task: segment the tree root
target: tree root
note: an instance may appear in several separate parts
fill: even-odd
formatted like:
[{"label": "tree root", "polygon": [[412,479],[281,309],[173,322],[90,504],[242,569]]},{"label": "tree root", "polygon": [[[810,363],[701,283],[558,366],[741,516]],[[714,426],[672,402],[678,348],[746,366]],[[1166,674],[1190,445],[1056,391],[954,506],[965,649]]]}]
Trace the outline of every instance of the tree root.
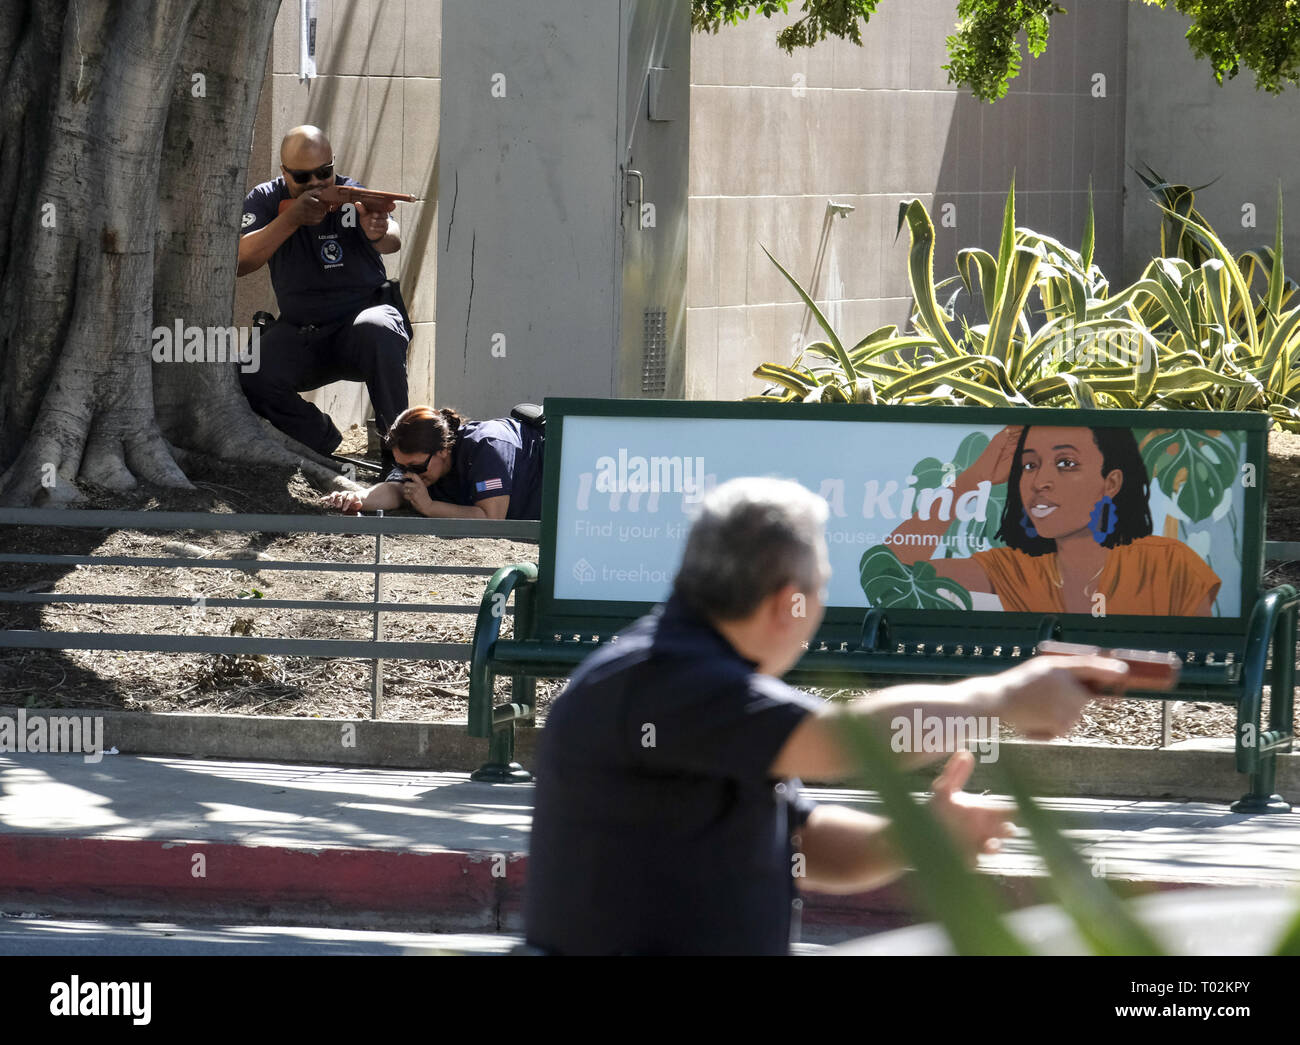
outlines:
[{"label": "tree root", "polygon": [[172,454],[181,465],[188,467],[203,454],[214,456],[220,460],[243,465],[260,465],[300,472],[313,487],[324,492],[339,490],[349,491],[364,489],[340,471],[336,462],[310,449],[258,418],[259,429],[254,437],[240,444],[237,453],[225,442],[204,446],[209,441],[200,439],[198,449],[192,450],[171,446]]}]

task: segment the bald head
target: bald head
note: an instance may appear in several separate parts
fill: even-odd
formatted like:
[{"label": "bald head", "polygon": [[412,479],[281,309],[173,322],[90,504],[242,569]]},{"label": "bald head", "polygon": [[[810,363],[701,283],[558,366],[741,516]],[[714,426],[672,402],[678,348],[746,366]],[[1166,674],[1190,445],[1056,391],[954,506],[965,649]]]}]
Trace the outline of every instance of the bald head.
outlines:
[{"label": "bald head", "polygon": [[[280,151],[282,167],[287,171],[315,171],[333,162],[333,149],[324,132],[320,128],[310,125],[302,125],[293,128],[283,137]],[[286,173],[285,180],[291,196],[296,197],[307,191],[334,184],[334,176],[332,170],[328,178],[319,178],[314,176],[306,182],[300,183]]]},{"label": "bald head", "polygon": [[310,125],[300,125],[289,130],[283,138],[281,146],[281,161],[287,166],[291,166],[289,159],[303,151],[323,152],[326,156],[326,163],[332,150],[329,140],[320,128]]}]

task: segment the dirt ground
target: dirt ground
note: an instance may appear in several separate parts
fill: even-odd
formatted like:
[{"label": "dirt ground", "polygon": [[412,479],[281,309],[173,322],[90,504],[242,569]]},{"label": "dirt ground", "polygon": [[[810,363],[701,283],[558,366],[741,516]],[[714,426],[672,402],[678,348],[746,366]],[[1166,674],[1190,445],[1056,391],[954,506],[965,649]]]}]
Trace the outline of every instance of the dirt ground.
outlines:
[{"label": "dirt ground", "polygon": [[[372,664],[356,660],[114,652],[0,649],[0,705],[356,718],[370,717]],[[373,596],[372,577],[365,574],[191,569],[201,558],[187,557],[184,568],[10,565],[0,566],[0,588],[11,591],[170,595],[195,601],[183,607],[6,604],[0,611],[0,628],[363,639],[371,637],[372,619],[367,613],[258,608],[258,598],[369,601]],[[172,556],[185,544],[190,555],[246,559],[248,549],[270,559],[372,563],[374,538],[342,535],[218,534],[187,531],[165,532],[0,528],[0,552]],[[283,474],[212,464],[192,476],[195,491],[142,492],[132,499],[92,495],[91,507],[227,513],[274,512],[325,514],[318,494],[298,475],[286,487]],[[468,662],[440,661],[386,661],[384,719],[415,721],[464,720],[467,710]],[[497,567],[510,562],[536,561],[537,547],[519,541],[385,537],[385,562]],[[1160,742],[1161,708],[1158,702],[1118,701],[1091,704],[1071,739],[1152,747]],[[1300,435],[1271,433],[1267,539],[1300,541]],[[387,600],[476,605],[487,576],[398,575],[386,578]],[[473,616],[387,613],[383,637],[400,641],[468,642],[473,632]],[[1179,703],[1173,706],[1173,739],[1232,736],[1235,709],[1213,704]],[[1272,564],[1265,583],[1300,582],[1300,564]],[[248,608],[198,608],[198,597],[247,599]],[[539,719],[562,683],[538,683]],[[342,452],[359,453],[365,445],[362,431],[348,432]]]}]

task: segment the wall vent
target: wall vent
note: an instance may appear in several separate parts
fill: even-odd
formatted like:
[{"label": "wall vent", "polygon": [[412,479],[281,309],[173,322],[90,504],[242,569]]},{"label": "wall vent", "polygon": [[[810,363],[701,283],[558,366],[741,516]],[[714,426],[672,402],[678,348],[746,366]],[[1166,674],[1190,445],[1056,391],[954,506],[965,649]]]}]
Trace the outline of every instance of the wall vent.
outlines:
[{"label": "wall vent", "polygon": [[662,309],[647,309],[644,314],[643,343],[643,358],[641,388],[642,394],[653,395],[663,395],[666,390],[666,353],[667,349],[666,326],[666,311]]}]

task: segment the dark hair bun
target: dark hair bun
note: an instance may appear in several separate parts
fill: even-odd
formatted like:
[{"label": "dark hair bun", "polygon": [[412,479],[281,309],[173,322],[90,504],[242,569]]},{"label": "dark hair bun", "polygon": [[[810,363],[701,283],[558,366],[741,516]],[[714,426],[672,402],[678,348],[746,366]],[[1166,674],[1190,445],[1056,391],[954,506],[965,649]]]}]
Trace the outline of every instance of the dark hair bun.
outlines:
[{"label": "dark hair bun", "polygon": [[465,423],[466,419],[457,413],[454,409],[445,407],[438,412],[444,417],[452,433],[457,432],[461,426]]},{"label": "dark hair bun", "polygon": [[407,453],[436,454],[456,443],[458,430],[467,423],[466,419],[450,408],[437,410],[427,405],[419,405],[408,409],[398,416],[387,435],[387,445]]}]

